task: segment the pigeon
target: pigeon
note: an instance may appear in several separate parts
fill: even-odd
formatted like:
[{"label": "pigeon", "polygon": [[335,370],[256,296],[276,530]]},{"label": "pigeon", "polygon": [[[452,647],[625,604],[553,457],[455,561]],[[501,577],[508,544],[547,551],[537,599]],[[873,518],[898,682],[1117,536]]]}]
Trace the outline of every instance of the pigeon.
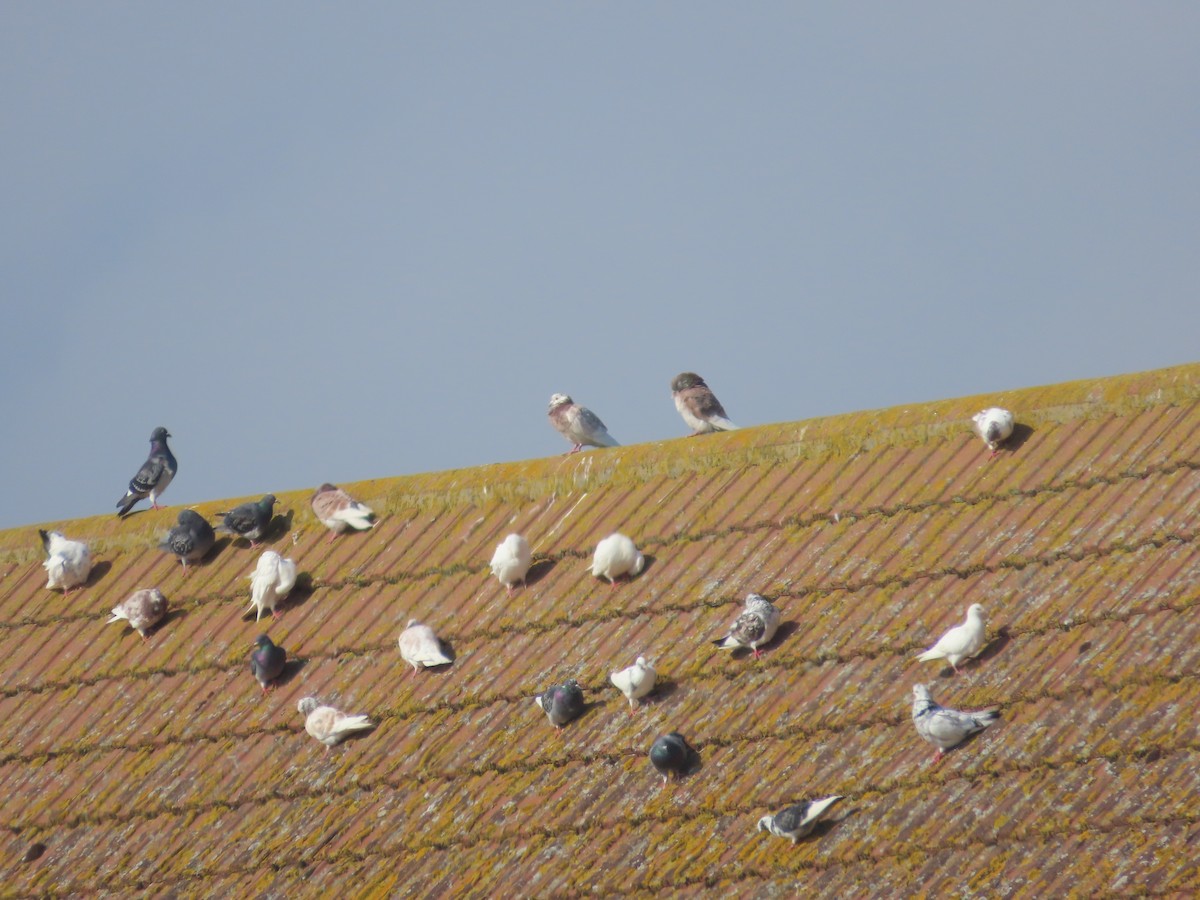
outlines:
[{"label": "pigeon", "polygon": [[584,710],[584,701],[581,688],[575,679],[569,679],[560,685],[553,685],[534,698],[537,705],[545,711],[550,721],[560,733],[563,725],[580,716]]},{"label": "pigeon", "polygon": [[632,577],[640,573],[644,567],[645,559],[631,539],[619,533],[614,533],[600,541],[596,548],[590,570],[591,574],[596,577],[609,579],[610,584],[615,584],[615,578],[625,575]]},{"label": "pigeon", "polygon": [[1012,413],[1004,408],[992,407],[979,412],[972,417],[975,430],[991,451],[994,457],[998,451],[1000,444],[1012,434],[1014,427],[1014,418]]},{"label": "pigeon", "polygon": [[184,509],[179,512],[176,525],[168,533],[158,548],[176,555],[187,573],[189,562],[196,562],[203,558],[211,549],[215,541],[214,530],[207,520],[192,509]]},{"label": "pigeon", "polygon": [[927,661],[945,659],[950,663],[954,672],[958,673],[957,664],[978,654],[985,644],[986,630],[985,608],[979,604],[972,604],[967,611],[965,623],[950,628],[933,646],[918,657],[918,661]]},{"label": "pigeon", "polygon": [[331,543],[334,537],[349,530],[366,530],[375,526],[375,514],[371,509],[354,499],[345,491],[329,483],[325,483],[313,494],[310,502],[313,513],[331,532],[328,539]]},{"label": "pigeon", "polygon": [[691,372],[683,372],[672,380],[671,385],[675,406],[687,425],[693,429],[692,436],[711,432],[735,430],[739,427],[728,419],[724,409],[711,390],[700,376]]},{"label": "pigeon", "polygon": [[247,610],[256,609],[256,622],[260,620],[262,612],[266,609],[270,610],[273,618],[277,618],[276,605],[286,598],[296,583],[297,571],[295,562],[291,559],[286,559],[273,550],[266,550],[259,558],[254,573],[247,577],[251,582],[251,603]]},{"label": "pigeon", "polygon": [[712,641],[717,647],[724,649],[750,648],[755,659],[760,658],[761,654],[758,648],[772,639],[780,623],[780,611],[770,601],[758,594],[752,593],[747,595],[743,612],[734,621],[726,637]]},{"label": "pigeon", "polygon": [[256,639],[250,657],[250,667],[252,672],[262,688],[263,693],[268,692],[270,683],[280,676],[283,672],[286,664],[287,656],[286,651],[281,646],[275,645],[267,635],[263,634]]},{"label": "pigeon", "polygon": [[682,776],[689,767],[692,751],[683,736],[675,731],[656,738],[649,750],[649,759],[658,773],[662,775],[664,785],[668,782],[668,775]]},{"label": "pigeon", "polygon": [[218,529],[247,539],[254,548],[269,528],[273,516],[273,506],[276,501],[275,495],[267,494],[259,501],[240,504],[231,511],[217,513],[225,518]]},{"label": "pigeon", "polygon": [[153,430],[150,437],[151,449],[147,459],[131,480],[126,494],[117,502],[118,516],[122,517],[129,513],[134,505],[147,497],[151,500],[153,509],[160,509],[157,500],[163,493],[172,480],[177,470],[177,461],[167,444],[167,438],[171,437],[166,428],[159,426]]},{"label": "pigeon", "polygon": [[329,706],[320,705],[315,697],[305,697],[298,702],[297,709],[305,717],[305,728],[309,735],[326,745],[326,751],[353,732],[375,728],[366,715],[349,715]]},{"label": "pigeon", "polygon": [[766,831],[777,836],[788,838],[795,844],[798,840],[810,834],[823,814],[842,797],[837,795],[818,800],[802,802],[788,807],[774,815],[764,816],[758,821],[757,831]]},{"label": "pigeon", "polygon": [[415,619],[410,619],[405,629],[400,633],[398,641],[401,657],[412,666],[415,673],[421,666],[430,667],[450,664],[454,661],[444,653],[441,643],[431,628]]},{"label": "pigeon", "polygon": [[529,543],[522,535],[513,533],[507,536],[496,548],[490,563],[491,573],[503,584],[510,596],[517,581],[524,584],[532,562],[532,553]]},{"label": "pigeon", "polygon": [[646,662],[644,657],[639,656],[632,666],[610,673],[610,682],[628,699],[631,715],[637,706],[637,700],[649,694],[655,686],[657,676],[654,668]]},{"label": "pigeon", "polygon": [[112,609],[112,617],[104,624],[109,624],[124,619],[140,634],[143,640],[147,640],[147,630],[163,619],[167,613],[168,603],[161,591],[156,588],[138,590]]},{"label": "pigeon", "polygon": [[933,760],[935,764],[940,761],[945,751],[957,745],[969,736],[981,731],[999,719],[998,710],[986,710],[978,712],[964,712],[942,707],[933,700],[926,685],[916,684],[913,688],[912,718],[919,735],[938,749]]},{"label": "pigeon", "polygon": [[551,423],[573,446],[569,453],[579,452],[585,445],[597,447],[616,447],[620,444],[610,436],[604,423],[590,410],[574,402],[569,395],[557,393],[550,397],[548,415]]},{"label": "pigeon", "polygon": [[48,574],[47,588],[51,590],[61,590],[65,593],[76,587],[84,585],[90,574],[92,563],[89,547],[86,543],[67,539],[61,532],[38,530],[44,548],[48,556],[43,565]]}]

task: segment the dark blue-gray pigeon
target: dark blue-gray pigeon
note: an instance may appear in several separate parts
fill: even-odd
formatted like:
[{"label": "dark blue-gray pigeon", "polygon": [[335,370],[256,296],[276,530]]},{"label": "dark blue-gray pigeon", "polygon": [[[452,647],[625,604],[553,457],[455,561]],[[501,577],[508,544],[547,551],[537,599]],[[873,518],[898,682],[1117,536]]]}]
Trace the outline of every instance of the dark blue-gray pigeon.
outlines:
[{"label": "dark blue-gray pigeon", "polygon": [[223,523],[217,526],[219,530],[231,533],[238,537],[246,538],[254,548],[267,531],[273,516],[273,506],[276,501],[275,495],[268,494],[258,501],[247,502],[239,505],[232,510],[218,513],[223,519]]},{"label": "dark blue-gray pigeon", "polygon": [[649,751],[650,761],[657,772],[662,775],[665,785],[669,775],[681,776],[689,768],[692,751],[682,734],[676,732],[672,732],[656,738]]},{"label": "dark blue-gray pigeon", "polygon": [[575,679],[569,679],[559,685],[553,685],[534,698],[537,705],[545,711],[552,724],[560,731],[562,726],[580,716],[584,710],[584,701],[581,688]]},{"label": "dark blue-gray pigeon", "polygon": [[147,497],[151,500],[153,509],[159,509],[157,501],[172,480],[177,470],[177,461],[167,444],[167,438],[172,437],[164,426],[154,428],[150,437],[151,449],[147,459],[129,483],[128,491],[117,503],[118,515],[122,517],[129,513],[134,505]]},{"label": "dark blue-gray pigeon", "polygon": [[257,638],[250,656],[250,668],[265,694],[269,689],[270,683],[281,675],[285,668],[287,657],[285,649],[274,644],[268,636],[264,634]]},{"label": "dark blue-gray pigeon", "polygon": [[843,797],[836,795],[819,800],[805,801],[788,807],[773,815],[766,815],[759,819],[757,831],[767,831],[772,834],[789,839],[794,843],[810,834],[824,813]]},{"label": "dark blue-gray pigeon", "polygon": [[178,514],[177,523],[168,533],[158,548],[174,554],[179,558],[186,574],[188,570],[188,563],[200,561],[213,547],[215,540],[215,531],[206,519],[192,509],[183,509]]}]

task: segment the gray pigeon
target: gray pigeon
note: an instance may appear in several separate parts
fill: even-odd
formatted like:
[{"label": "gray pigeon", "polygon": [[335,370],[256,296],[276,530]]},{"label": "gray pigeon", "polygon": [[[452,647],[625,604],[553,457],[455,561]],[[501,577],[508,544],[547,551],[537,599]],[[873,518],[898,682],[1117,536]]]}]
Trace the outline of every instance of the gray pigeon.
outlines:
[{"label": "gray pigeon", "polygon": [[579,452],[584,446],[605,447],[616,447],[620,444],[609,435],[606,426],[591,410],[574,402],[569,395],[557,393],[550,398],[548,412],[550,422],[555,429],[574,445],[569,453]]},{"label": "gray pigeon", "polygon": [[747,595],[743,611],[733,623],[726,637],[712,641],[717,647],[724,649],[750,648],[755,659],[761,658],[759,647],[769,642],[776,633],[780,620],[780,611],[770,601],[758,594],[752,593]]},{"label": "gray pigeon", "polygon": [[553,685],[534,698],[537,705],[546,712],[551,723],[561,732],[562,726],[580,716],[584,710],[584,701],[581,688],[575,679],[569,679],[560,685]]},{"label": "gray pigeon", "polygon": [[138,590],[112,609],[112,616],[105,624],[109,624],[124,619],[140,634],[143,640],[147,640],[147,631],[167,615],[168,601],[158,588]]},{"label": "gray pigeon", "polygon": [[686,772],[690,763],[692,751],[681,733],[673,732],[656,738],[649,751],[650,761],[658,773],[662,775],[665,785],[669,775],[680,776]]},{"label": "gray pigeon", "polygon": [[722,406],[704,380],[697,374],[690,372],[683,372],[672,380],[671,385],[675,406],[687,425],[693,429],[692,436],[717,431],[728,431],[735,430],[739,427],[729,420]]},{"label": "gray pigeon", "polygon": [[188,563],[200,561],[213,547],[215,540],[215,532],[207,520],[192,509],[184,509],[179,512],[176,525],[172,528],[159,546],[162,550],[175,554],[179,559],[186,573],[188,569]]},{"label": "gray pigeon", "polygon": [[218,530],[228,532],[248,540],[252,547],[256,547],[268,529],[273,517],[273,509],[276,499],[274,495],[268,494],[258,501],[240,504],[231,511],[217,513],[224,517],[222,524],[218,526]]},{"label": "gray pigeon", "polygon": [[147,459],[129,483],[128,492],[117,502],[118,514],[121,518],[129,513],[134,505],[147,497],[151,500],[153,509],[159,509],[157,501],[172,480],[177,470],[177,461],[167,444],[167,438],[171,437],[166,428],[159,426],[154,429],[150,437],[151,449]]},{"label": "gray pigeon", "polygon": [[286,665],[287,655],[285,649],[274,644],[268,636],[264,634],[257,638],[250,656],[250,669],[259,683],[264,693],[268,692],[270,683],[281,675]]},{"label": "gray pigeon", "polygon": [[945,752],[998,720],[1000,713],[994,709],[971,713],[942,707],[933,700],[926,685],[916,684],[913,688],[912,718],[919,735],[937,748],[933,763],[939,763]]},{"label": "gray pigeon", "polygon": [[810,834],[823,814],[842,797],[834,795],[820,800],[802,802],[788,807],[774,815],[764,816],[758,821],[757,831],[766,831],[777,836],[788,838],[794,843]]}]

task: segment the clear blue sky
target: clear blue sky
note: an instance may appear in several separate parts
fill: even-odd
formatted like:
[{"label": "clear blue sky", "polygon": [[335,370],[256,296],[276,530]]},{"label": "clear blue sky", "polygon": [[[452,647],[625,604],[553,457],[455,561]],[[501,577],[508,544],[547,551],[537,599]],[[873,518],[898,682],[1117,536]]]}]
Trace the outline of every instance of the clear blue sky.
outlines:
[{"label": "clear blue sky", "polygon": [[704,374],[736,422],[751,425],[1194,362],[1200,325],[1200,5],[1193,3],[474,3],[11,3],[0,6],[3,323],[0,456],[7,486],[0,528],[110,512],[146,453],[153,426],[168,426],[181,471],[163,500],[171,505],[562,453],[568,446],[546,423],[546,401],[559,390],[594,409],[623,444],[685,435],[667,384],[682,369]]}]

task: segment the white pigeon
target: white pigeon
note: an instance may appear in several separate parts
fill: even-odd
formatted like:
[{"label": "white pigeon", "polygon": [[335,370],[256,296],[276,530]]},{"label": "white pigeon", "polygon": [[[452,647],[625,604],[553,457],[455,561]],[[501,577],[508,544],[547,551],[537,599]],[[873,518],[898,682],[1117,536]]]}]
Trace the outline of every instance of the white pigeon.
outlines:
[{"label": "white pigeon", "polygon": [[441,643],[431,628],[415,619],[410,619],[406,627],[399,635],[398,643],[401,657],[412,666],[415,673],[421,666],[430,667],[449,664],[454,661],[444,653]]},{"label": "white pigeon", "polygon": [[309,735],[326,745],[326,751],[352,733],[375,727],[366,715],[349,715],[329,706],[320,705],[318,699],[311,697],[304,697],[298,703],[297,709],[305,718],[305,728]]},{"label": "white pigeon", "polygon": [[51,590],[61,590],[65,593],[76,587],[84,585],[89,577],[92,565],[90,550],[86,543],[68,539],[62,533],[55,531],[49,532],[39,529],[39,534],[48,557],[43,564],[48,574],[47,588]]},{"label": "white pigeon", "polygon": [[843,797],[836,795],[819,800],[803,802],[786,808],[777,814],[764,816],[758,821],[757,831],[767,831],[772,834],[789,839],[794,843],[810,834],[823,814]]},{"label": "white pigeon", "polygon": [[600,541],[596,548],[590,570],[592,576],[609,579],[610,585],[615,583],[615,579],[624,575],[635,576],[642,571],[645,561],[644,556],[631,539],[619,533],[614,533]]},{"label": "white pigeon", "polygon": [[926,685],[916,684],[913,688],[912,718],[919,735],[938,749],[933,760],[935,764],[940,761],[945,751],[957,745],[967,738],[997,721],[1000,713],[994,709],[977,712],[964,712],[942,707],[933,700]]},{"label": "white pigeon", "polygon": [[360,531],[373,528],[375,524],[375,514],[371,509],[353,498],[344,490],[329,483],[323,483],[310,498],[310,505],[314,514],[323,525],[330,530],[329,542],[337,535],[352,529]]},{"label": "white pigeon", "polygon": [[991,407],[977,413],[972,418],[976,432],[992,452],[993,457],[998,451],[999,445],[1011,435],[1014,429],[1014,418],[1012,413],[1005,409],[997,407]]},{"label": "white pigeon", "polygon": [[507,592],[511,594],[516,583],[520,582],[524,585],[526,577],[532,563],[532,552],[529,543],[522,535],[514,533],[507,536],[497,546],[490,562],[491,573],[506,587]]},{"label": "white pigeon", "polygon": [[777,631],[780,621],[780,612],[776,606],[764,597],[755,593],[747,594],[743,611],[732,624],[726,637],[712,641],[718,648],[735,650],[744,647],[751,649],[755,659],[760,658],[761,654],[758,648],[771,640]]},{"label": "white pigeon", "polygon": [[297,571],[295,562],[291,559],[285,559],[275,551],[267,550],[260,556],[254,573],[247,578],[251,581],[251,603],[247,610],[256,609],[256,621],[260,620],[263,611],[269,609],[273,618],[277,618],[276,607],[279,602],[286,598],[296,583]]},{"label": "white pigeon", "polygon": [[141,636],[143,640],[147,640],[147,630],[164,618],[167,612],[168,603],[161,591],[156,588],[138,590],[112,609],[112,616],[105,624],[126,620]]},{"label": "white pigeon", "polygon": [[640,655],[632,666],[610,673],[610,682],[628,699],[631,715],[636,708],[637,700],[649,694],[655,686],[656,680],[656,670]]},{"label": "white pigeon", "polygon": [[974,657],[984,647],[986,635],[986,619],[984,607],[979,604],[972,604],[967,611],[965,623],[949,628],[934,645],[918,657],[919,661],[946,659],[950,664],[957,675],[957,665],[964,660]]}]

